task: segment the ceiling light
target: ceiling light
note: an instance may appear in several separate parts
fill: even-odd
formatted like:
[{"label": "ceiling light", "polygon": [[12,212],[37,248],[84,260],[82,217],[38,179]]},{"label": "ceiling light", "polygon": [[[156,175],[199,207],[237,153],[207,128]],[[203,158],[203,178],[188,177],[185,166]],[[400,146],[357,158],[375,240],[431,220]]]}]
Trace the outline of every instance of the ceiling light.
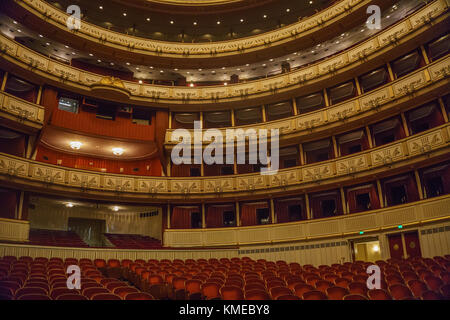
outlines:
[{"label": "ceiling light", "polygon": [[74,206],[74,204],[70,202],[69,202],[64,205],[69,208],[70,208]]},{"label": "ceiling light", "polygon": [[116,212],[119,211],[119,207],[117,206],[115,206],[111,209]]},{"label": "ceiling light", "polygon": [[224,82],[224,85],[227,86],[229,84],[226,82]]},{"label": "ceiling light", "polygon": [[135,69],[139,71],[141,69],[139,67],[135,67],[137,68]]},{"label": "ceiling light", "polygon": [[248,62],[246,65],[247,67],[251,65],[249,64]]},{"label": "ceiling light", "polygon": [[263,67],[266,67],[266,64],[262,64]]},{"label": "ceiling light", "polygon": [[197,25],[197,22],[193,22],[193,25]]},{"label": "ceiling light", "polygon": [[263,15],[263,18],[267,18],[267,15]]},{"label": "ceiling light", "polygon": [[313,1],[309,1],[309,4],[313,4]]},{"label": "ceiling light", "polygon": [[20,33],[22,32],[20,29],[16,30]]},{"label": "ceiling light", "polygon": [[81,148],[82,144],[81,142],[77,141],[73,141],[69,143],[70,147],[75,150],[79,150]]},{"label": "ceiling light", "polygon": [[127,63],[125,64],[129,66],[131,64],[129,62],[125,62]]},{"label": "ceiling light", "polygon": [[217,23],[219,26],[221,22],[219,21],[217,21]]},{"label": "ceiling light", "polygon": [[271,62],[272,62],[275,60],[273,59],[268,60]]},{"label": "ceiling light", "polygon": [[122,15],[126,17],[127,15],[127,13],[122,13],[124,14]]},{"label": "ceiling light", "polygon": [[99,59],[96,61],[99,63],[103,62]]},{"label": "ceiling light", "polygon": [[286,12],[290,12],[290,9],[288,8],[287,7]]},{"label": "ceiling light", "polygon": [[171,19],[170,24],[174,24],[174,21],[172,20]]},{"label": "ceiling light", "polygon": [[94,55],[91,53],[88,55],[92,57]]},{"label": "ceiling light", "polygon": [[152,19],[148,18],[145,20],[149,21]]},{"label": "ceiling light", "polygon": [[119,156],[123,154],[124,150],[123,148],[112,148],[112,151],[114,155]]},{"label": "ceiling light", "polygon": [[13,21],[14,24],[17,24],[17,21]]},{"label": "ceiling light", "polygon": [[190,83],[190,87],[194,87],[194,84],[192,83]]},{"label": "ceiling light", "polygon": [[142,84],[144,82],[141,80],[139,80],[139,84]]},{"label": "ceiling light", "polygon": [[39,37],[42,38],[43,38],[43,35],[39,34]]},{"label": "ceiling light", "polygon": [[389,19],[390,17],[390,16],[389,14],[388,16],[385,17]]},{"label": "ceiling light", "polygon": [[99,6],[99,9],[102,10],[103,10],[103,6]]},{"label": "ceiling light", "polygon": [[222,67],[222,70],[225,70],[226,68],[227,67]]},{"label": "ceiling light", "polygon": [[243,21],[244,23],[244,19],[240,19],[241,24]]},{"label": "ceiling light", "polygon": [[65,48],[69,48],[69,46],[67,45],[65,45]]},{"label": "ceiling light", "polygon": [[202,71],[201,67],[200,69],[199,67],[198,71]]},{"label": "ceiling light", "polygon": [[178,68],[175,68],[174,71],[178,71]]},{"label": "ceiling light", "polygon": [[74,52],[72,52],[72,55],[76,55],[76,53]]},{"label": "ceiling light", "polygon": [[45,44],[48,46],[50,46],[50,43],[48,42]]}]

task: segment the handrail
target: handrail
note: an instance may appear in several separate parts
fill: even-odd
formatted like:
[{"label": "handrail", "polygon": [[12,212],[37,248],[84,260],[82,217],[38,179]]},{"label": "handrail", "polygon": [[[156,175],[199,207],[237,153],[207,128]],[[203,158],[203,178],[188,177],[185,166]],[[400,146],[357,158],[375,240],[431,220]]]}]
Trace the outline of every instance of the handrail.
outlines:
[{"label": "handrail", "polygon": [[227,86],[209,86],[193,88],[187,87],[170,87],[158,85],[143,84],[111,78],[81,70],[50,59],[33,51],[22,45],[3,36],[0,36],[0,55],[5,59],[17,64],[21,64],[35,73],[67,86],[72,86],[77,90],[106,92],[112,95],[119,95],[121,101],[126,100],[132,103],[143,104],[167,107],[167,103],[179,105],[206,104],[211,105],[235,101],[247,101],[258,98],[275,96],[311,83],[314,80],[323,80],[323,77],[334,77],[341,71],[358,62],[365,61],[377,52],[385,50],[388,46],[394,46],[409,35],[423,27],[431,27],[433,21],[444,15],[443,20],[447,17],[447,6],[445,0],[436,0],[423,8],[411,16],[356,47],[352,48],[324,61],[284,74],[265,79],[256,80],[245,83],[231,84]]}]

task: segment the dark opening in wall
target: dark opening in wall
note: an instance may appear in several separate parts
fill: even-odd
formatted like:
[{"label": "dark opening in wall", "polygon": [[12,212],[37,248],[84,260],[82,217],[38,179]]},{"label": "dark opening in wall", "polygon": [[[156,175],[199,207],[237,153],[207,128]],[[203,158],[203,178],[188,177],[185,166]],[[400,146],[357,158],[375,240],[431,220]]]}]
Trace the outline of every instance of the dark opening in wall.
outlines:
[{"label": "dark opening in wall", "polygon": [[195,229],[196,228],[202,228],[202,217],[200,212],[192,212],[191,215],[191,227]]},{"label": "dark opening in wall", "polygon": [[224,226],[235,226],[236,224],[236,216],[234,211],[225,211],[223,214],[223,222]]},{"label": "dark opening in wall", "polygon": [[258,224],[262,225],[267,224],[270,222],[269,215],[269,208],[260,208],[256,210],[256,212]]}]

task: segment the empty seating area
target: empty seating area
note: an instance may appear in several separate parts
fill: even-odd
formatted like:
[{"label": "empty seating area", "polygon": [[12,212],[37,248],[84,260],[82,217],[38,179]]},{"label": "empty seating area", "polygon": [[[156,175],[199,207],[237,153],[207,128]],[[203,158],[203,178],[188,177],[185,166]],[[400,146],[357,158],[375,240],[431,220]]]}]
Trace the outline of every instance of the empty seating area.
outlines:
[{"label": "empty seating area", "polygon": [[45,229],[30,229],[29,236],[29,244],[35,245],[50,246],[73,247],[89,247],[79,236],[78,234],[72,231],[47,230]]},{"label": "empty seating area", "polygon": [[[125,260],[81,259],[39,258],[6,256],[0,259],[0,300],[148,300],[156,299],[171,300],[366,300],[450,300],[450,256],[429,258],[415,258],[403,260],[376,261],[382,272],[380,289],[368,289],[366,268],[373,263],[359,261],[340,264],[314,266],[282,261],[267,261],[263,259],[254,260],[248,257],[236,258],[209,259],[139,260]],[[67,289],[67,275],[64,270],[70,265],[79,265],[81,269],[81,290],[71,290]]]},{"label": "empty seating area", "polygon": [[122,234],[105,234],[105,236],[116,248],[123,249],[158,249],[162,247],[160,240],[147,236],[138,235]]},{"label": "empty seating area", "polygon": [[[152,300],[153,297],[129,285],[125,282],[117,279],[104,277],[91,259],[76,259],[68,258],[64,260],[59,258],[41,258],[21,257],[5,256],[0,261],[0,300]],[[74,289],[72,290],[67,287],[67,277],[66,270],[69,265],[76,265],[80,266],[81,272],[81,290]]]}]

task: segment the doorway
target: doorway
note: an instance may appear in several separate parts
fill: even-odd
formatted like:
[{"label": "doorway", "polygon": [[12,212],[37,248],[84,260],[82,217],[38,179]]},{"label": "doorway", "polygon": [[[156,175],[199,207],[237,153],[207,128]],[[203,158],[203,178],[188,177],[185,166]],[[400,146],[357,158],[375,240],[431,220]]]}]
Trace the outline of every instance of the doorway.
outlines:
[{"label": "doorway", "polygon": [[421,257],[421,251],[418,230],[413,231],[400,233],[390,234],[388,236],[389,247],[390,253],[390,257],[394,259],[401,259],[406,258]]},{"label": "doorway", "polygon": [[376,261],[381,259],[381,249],[380,242],[378,237],[371,237],[367,238],[354,239],[350,241],[351,245],[352,255],[353,261],[377,262]]}]

